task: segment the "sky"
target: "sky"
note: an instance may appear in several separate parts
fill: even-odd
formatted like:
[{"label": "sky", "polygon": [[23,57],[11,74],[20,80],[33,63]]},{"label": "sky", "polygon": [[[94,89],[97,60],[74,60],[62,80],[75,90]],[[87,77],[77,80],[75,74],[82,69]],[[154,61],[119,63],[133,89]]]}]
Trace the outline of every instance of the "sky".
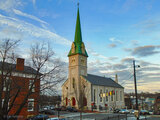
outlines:
[{"label": "sky", "polygon": [[[133,60],[137,61],[135,66],[140,65],[140,68],[136,67],[138,92],[160,92],[160,53],[160,1],[158,0],[79,0],[80,17],[81,23],[82,39],[85,44],[86,49],[89,56],[88,59],[88,73],[108,77],[115,79],[115,74],[118,74],[118,79],[120,84],[125,87],[125,92],[134,92],[133,67]],[[19,52],[23,58],[28,58],[28,52],[32,43],[41,42],[48,42],[56,54],[56,56],[68,65],[68,59],[67,55],[74,39],[76,21],[77,9],[77,4],[78,0],[0,0],[0,39],[10,38],[11,39],[19,39],[21,40]],[[65,67],[65,68],[67,72],[67,67]]]}]

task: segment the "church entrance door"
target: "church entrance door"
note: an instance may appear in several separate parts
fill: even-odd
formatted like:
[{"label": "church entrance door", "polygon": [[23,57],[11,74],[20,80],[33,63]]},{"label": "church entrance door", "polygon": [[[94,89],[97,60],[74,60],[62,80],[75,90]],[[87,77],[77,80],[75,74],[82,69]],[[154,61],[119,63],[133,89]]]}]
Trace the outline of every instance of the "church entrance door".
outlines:
[{"label": "church entrance door", "polygon": [[83,106],[87,106],[87,100],[85,96],[83,99]]},{"label": "church entrance door", "polygon": [[68,98],[66,96],[66,107],[68,104]]},{"label": "church entrance door", "polygon": [[72,97],[72,106],[75,106],[76,105],[76,101],[74,97]]}]

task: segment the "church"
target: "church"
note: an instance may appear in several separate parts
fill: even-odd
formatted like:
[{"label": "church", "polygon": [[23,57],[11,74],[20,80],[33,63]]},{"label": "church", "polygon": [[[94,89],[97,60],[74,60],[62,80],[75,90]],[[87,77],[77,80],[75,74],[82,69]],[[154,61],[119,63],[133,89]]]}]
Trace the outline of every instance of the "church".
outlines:
[{"label": "church", "polygon": [[79,13],[79,9],[78,7],[75,35],[74,41],[71,46],[71,48],[68,55],[69,60],[68,75],[68,79],[63,83],[62,88],[62,106],[70,106],[74,107],[78,109],[93,110],[93,109],[98,111],[101,110],[112,110],[118,108],[124,108],[124,88],[119,84],[118,83],[118,79],[117,74],[114,81],[110,78],[95,75],[89,74],[87,74],[87,60],[88,56],[87,52],[85,48],[85,45],[82,40],[81,30],[80,17]]}]

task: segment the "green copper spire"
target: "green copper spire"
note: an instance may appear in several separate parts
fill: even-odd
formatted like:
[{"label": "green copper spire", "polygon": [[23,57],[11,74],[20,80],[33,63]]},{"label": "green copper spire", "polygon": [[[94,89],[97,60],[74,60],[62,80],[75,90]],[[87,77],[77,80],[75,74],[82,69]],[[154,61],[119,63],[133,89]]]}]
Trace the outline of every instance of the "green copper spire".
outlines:
[{"label": "green copper spire", "polygon": [[[84,43],[82,41],[81,29],[80,18],[79,12],[79,8],[78,6],[77,16],[76,27],[75,34],[74,43],[73,41],[71,49],[68,55],[69,56],[77,54],[80,54],[85,56],[88,57],[88,55],[85,49]],[[78,5],[79,7],[79,4]]]},{"label": "green copper spire", "polygon": [[77,15],[76,28],[75,33],[75,37],[74,42],[77,44],[81,44],[82,42],[81,28],[80,19],[79,13],[79,9],[78,7]]}]

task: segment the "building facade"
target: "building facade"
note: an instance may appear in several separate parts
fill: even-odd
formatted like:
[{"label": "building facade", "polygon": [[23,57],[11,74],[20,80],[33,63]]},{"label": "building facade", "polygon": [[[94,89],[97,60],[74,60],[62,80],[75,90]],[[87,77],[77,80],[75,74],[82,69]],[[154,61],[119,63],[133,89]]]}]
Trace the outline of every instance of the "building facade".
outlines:
[{"label": "building facade", "polygon": [[[24,59],[20,58],[18,58],[16,64],[7,63],[0,63],[1,71],[1,83],[3,80],[3,84],[2,103],[2,109],[5,109],[6,101],[8,101],[8,115],[14,117],[15,117],[21,120],[25,119],[30,116],[38,114],[38,103],[40,91],[40,73],[36,73],[38,72],[32,68],[28,66],[24,66]],[[23,103],[24,101],[24,106],[22,106],[22,109],[21,109],[19,114],[15,116],[16,113]],[[3,64],[4,67],[2,76],[2,65]],[[8,94],[8,99],[7,97]]]},{"label": "building facade", "polygon": [[84,44],[82,40],[81,29],[79,12],[79,8],[78,7],[77,15],[76,28],[75,33],[75,37],[68,55],[69,61],[69,68],[68,78],[64,83],[62,86],[62,105],[67,106],[73,106],[79,109],[83,108],[86,109],[90,110],[94,108],[95,109],[99,110],[104,109],[111,109],[120,108],[124,107],[124,88],[120,85],[118,83],[118,77],[115,81],[110,78],[103,77],[89,74],[87,74],[87,61],[88,55]]}]

